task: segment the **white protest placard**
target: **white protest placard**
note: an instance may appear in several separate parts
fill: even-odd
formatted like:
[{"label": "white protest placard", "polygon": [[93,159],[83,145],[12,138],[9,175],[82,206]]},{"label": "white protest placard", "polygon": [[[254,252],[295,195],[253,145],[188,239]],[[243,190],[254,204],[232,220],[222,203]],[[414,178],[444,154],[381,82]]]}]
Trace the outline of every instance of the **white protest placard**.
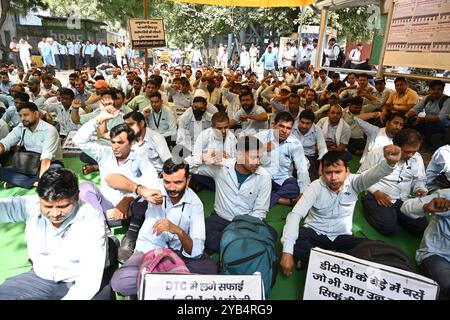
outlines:
[{"label": "white protest placard", "polygon": [[129,19],[129,30],[131,39],[132,47],[137,48],[146,49],[144,48],[166,47],[166,42],[164,28],[164,24],[162,19]]},{"label": "white protest placard", "polygon": [[396,268],[360,259],[344,254],[325,250],[318,248],[313,248],[311,252],[310,260],[308,266],[307,275],[303,299],[306,300],[436,300],[438,293],[438,284],[432,280],[414,273],[409,272]]},{"label": "white protest placard", "polygon": [[252,275],[209,275],[187,274],[171,274],[145,273],[144,269],[141,283],[139,289],[139,298],[142,300],[264,300],[264,290],[260,272]]}]

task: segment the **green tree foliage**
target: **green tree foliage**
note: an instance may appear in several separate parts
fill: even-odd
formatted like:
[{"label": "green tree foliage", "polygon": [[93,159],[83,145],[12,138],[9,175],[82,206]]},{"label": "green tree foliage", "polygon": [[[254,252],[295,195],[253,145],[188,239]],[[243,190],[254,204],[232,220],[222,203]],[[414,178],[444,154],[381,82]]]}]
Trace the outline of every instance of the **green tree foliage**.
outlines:
[{"label": "green tree foliage", "polygon": [[[285,8],[263,8],[225,7],[180,3],[173,2],[168,0],[148,0],[148,17],[160,17],[164,19],[166,31],[170,43],[179,46],[192,42],[204,45],[212,38],[218,35],[234,34],[239,42],[239,32],[244,31],[252,24],[261,24],[267,32],[290,33],[297,31],[301,11],[299,7]],[[62,16],[68,9],[83,6],[82,17],[105,21],[112,26],[116,23],[126,29],[128,18],[143,18],[143,0],[79,0],[75,1],[63,0],[43,0],[48,4],[53,14]],[[367,28],[367,21],[370,15],[364,7],[355,7],[339,10],[335,12],[330,12],[328,26],[336,29],[340,40],[345,39],[367,41],[372,38],[373,32]],[[303,25],[320,25],[320,15],[308,8],[304,18]]]},{"label": "green tree foliage", "polygon": [[6,18],[6,13],[14,13],[25,14],[29,11],[27,10],[39,8],[45,9],[48,7],[44,0],[0,0],[1,6],[0,27],[2,26]]}]

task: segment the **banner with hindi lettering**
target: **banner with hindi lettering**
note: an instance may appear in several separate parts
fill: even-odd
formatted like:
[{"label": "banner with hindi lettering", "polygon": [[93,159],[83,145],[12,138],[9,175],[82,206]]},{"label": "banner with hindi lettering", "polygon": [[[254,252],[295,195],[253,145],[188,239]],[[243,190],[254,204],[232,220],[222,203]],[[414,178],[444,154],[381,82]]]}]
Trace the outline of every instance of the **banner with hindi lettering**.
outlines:
[{"label": "banner with hindi lettering", "polygon": [[450,1],[446,0],[398,0],[395,4],[384,58],[383,65],[424,68],[450,69]]},{"label": "banner with hindi lettering", "polygon": [[438,284],[432,280],[417,274],[409,272],[396,268],[360,259],[341,253],[325,250],[318,248],[313,248],[311,252],[306,281],[303,299],[306,300],[436,300],[438,293]]},{"label": "banner with hindi lettering", "polygon": [[139,290],[139,298],[142,300],[264,300],[264,290],[260,272],[252,275],[208,275],[186,274],[167,274],[147,273],[143,270],[142,280]]}]

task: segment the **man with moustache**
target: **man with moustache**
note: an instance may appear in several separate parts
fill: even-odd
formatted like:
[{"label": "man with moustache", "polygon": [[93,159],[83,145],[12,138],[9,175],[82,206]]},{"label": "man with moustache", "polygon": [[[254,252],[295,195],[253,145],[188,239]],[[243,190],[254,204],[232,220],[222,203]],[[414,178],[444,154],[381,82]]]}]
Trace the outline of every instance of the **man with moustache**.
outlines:
[{"label": "man with moustache", "polygon": [[175,163],[170,159],[164,163],[161,184],[157,190],[150,190],[135,183],[120,174],[111,175],[107,180],[118,180],[124,190],[136,190],[136,194],[143,194],[149,202],[145,216],[145,220],[137,239],[135,252],[113,276],[111,283],[113,290],[127,296],[136,295],[138,290],[137,281],[142,258],[148,251],[160,248],[168,248],[174,251],[185,263],[190,272],[200,274],[217,274],[217,265],[204,253],[205,233],[205,226],[203,204],[196,194],[188,187],[190,178],[189,165],[185,163]]}]

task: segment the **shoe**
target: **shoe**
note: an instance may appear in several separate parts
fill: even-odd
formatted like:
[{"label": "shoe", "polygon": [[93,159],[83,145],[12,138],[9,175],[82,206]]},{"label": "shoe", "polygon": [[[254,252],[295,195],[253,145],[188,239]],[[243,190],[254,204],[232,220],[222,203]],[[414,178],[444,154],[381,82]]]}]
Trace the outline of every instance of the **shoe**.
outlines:
[{"label": "shoe", "polygon": [[16,186],[8,182],[5,182],[3,186],[4,189],[9,189],[14,187]]},{"label": "shoe", "polygon": [[129,259],[134,252],[135,244],[136,246],[136,241],[131,239],[126,236],[123,239],[118,251],[118,258],[119,262],[123,264],[125,261]]}]

